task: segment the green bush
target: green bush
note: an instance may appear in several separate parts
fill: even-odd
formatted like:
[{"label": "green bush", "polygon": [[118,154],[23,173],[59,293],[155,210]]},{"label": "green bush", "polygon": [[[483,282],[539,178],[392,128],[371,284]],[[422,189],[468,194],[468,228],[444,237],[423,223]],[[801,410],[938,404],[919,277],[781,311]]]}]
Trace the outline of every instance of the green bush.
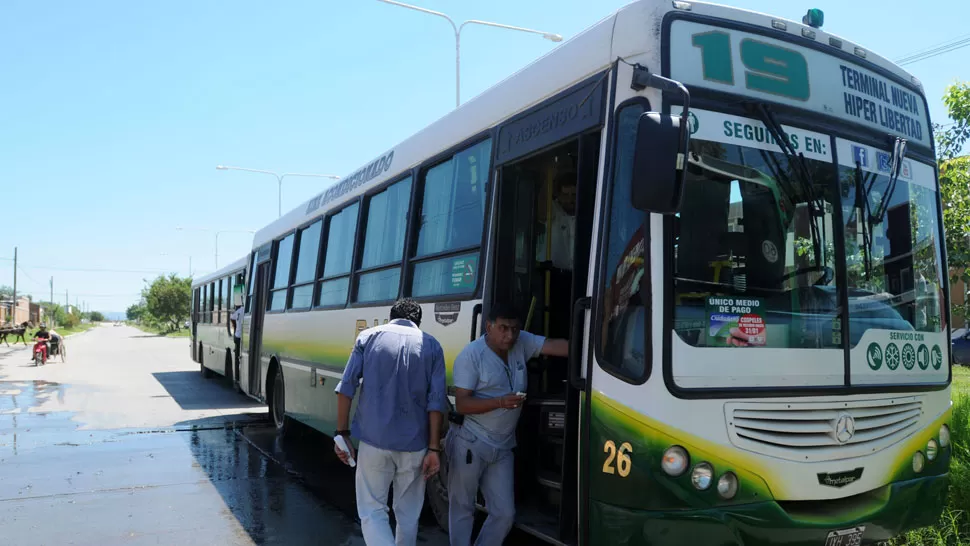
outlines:
[{"label": "green bush", "polygon": [[952,452],[950,467],[950,483],[948,505],[937,525],[933,527],[912,531],[894,541],[894,545],[921,546],[970,546],[970,369],[955,366],[952,398],[953,402],[953,414],[951,434]]}]

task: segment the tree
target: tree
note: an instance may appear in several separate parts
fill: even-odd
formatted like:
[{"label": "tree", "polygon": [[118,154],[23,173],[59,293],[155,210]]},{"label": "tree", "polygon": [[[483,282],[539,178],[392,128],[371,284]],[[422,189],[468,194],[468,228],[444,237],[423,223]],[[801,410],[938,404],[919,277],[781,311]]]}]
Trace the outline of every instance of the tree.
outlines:
[{"label": "tree", "polygon": [[[936,125],[936,134],[941,198],[943,205],[943,215],[948,263],[950,270],[951,282],[963,281],[965,286],[970,286],[970,202],[970,156],[959,154],[970,137],[970,82],[961,82],[949,86],[944,95],[943,100],[948,109],[949,116],[953,123],[947,127]],[[970,303],[966,303],[962,306],[952,308],[951,313],[959,317],[970,317]]]},{"label": "tree", "polygon": [[126,316],[129,321],[133,321],[137,322],[141,320],[145,315],[145,305],[142,303],[138,303],[130,306],[126,311]]},{"label": "tree", "polygon": [[189,317],[191,306],[191,277],[179,278],[176,274],[172,274],[167,277],[161,276],[154,280],[150,286],[142,291],[145,304],[145,310],[148,316],[155,325],[165,328],[170,332],[178,331],[183,321]]},{"label": "tree", "polygon": [[13,290],[10,286],[4,285],[0,285],[0,298],[12,298],[13,294]]},{"label": "tree", "polygon": [[93,322],[101,322],[105,321],[105,316],[100,312],[96,311],[92,311],[88,313],[88,319]]}]

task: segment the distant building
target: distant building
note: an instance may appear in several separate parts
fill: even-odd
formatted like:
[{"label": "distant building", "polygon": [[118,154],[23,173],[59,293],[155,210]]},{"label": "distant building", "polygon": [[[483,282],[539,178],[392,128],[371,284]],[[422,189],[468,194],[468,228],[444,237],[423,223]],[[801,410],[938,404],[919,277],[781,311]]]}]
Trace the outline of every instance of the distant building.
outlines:
[{"label": "distant building", "polygon": [[43,311],[39,305],[31,303],[29,298],[25,296],[17,297],[16,305],[12,298],[7,298],[0,301],[0,324],[20,324],[24,322],[30,322],[37,325],[43,317]]}]

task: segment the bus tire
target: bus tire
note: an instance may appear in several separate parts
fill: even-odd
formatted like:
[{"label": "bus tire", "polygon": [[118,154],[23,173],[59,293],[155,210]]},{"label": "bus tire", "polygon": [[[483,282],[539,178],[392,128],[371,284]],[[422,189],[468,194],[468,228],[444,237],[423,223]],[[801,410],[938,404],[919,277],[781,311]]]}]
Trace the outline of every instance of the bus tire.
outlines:
[{"label": "bus tire", "polygon": [[439,472],[427,480],[426,487],[426,506],[429,507],[440,528],[447,534],[449,529],[448,520],[449,508],[447,484],[448,478],[447,450],[440,454],[441,463]]},{"label": "bus tire", "polygon": [[208,379],[212,377],[212,371],[205,367],[204,360],[202,354],[202,348],[200,344],[199,353],[199,358],[201,374],[204,379]]},{"label": "bus tire", "polygon": [[224,374],[226,378],[230,383],[230,384],[234,383],[233,373],[231,352],[227,350],[225,358],[224,370]]},{"label": "bus tire", "polygon": [[285,413],[285,385],[281,367],[276,364],[274,371],[270,401],[270,416],[276,429],[278,436],[285,437],[290,427],[289,419]]}]

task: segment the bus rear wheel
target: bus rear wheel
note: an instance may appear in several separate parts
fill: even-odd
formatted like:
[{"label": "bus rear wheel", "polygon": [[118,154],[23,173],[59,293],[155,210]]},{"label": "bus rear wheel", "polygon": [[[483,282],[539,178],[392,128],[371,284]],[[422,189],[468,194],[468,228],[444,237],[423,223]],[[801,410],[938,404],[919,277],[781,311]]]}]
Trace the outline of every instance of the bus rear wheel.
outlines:
[{"label": "bus rear wheel", "polygon": [[285,436],[289,428],[289,424],[288,419],[285,413],[285,386],[281,367],[276,366],[274,379],[273,383],[272,398],[270,402],[270,413],[278,434],[281,437]]},{"label": "bus rear wheel", "polygon": [[199,356],[200,368],[201,374],[204,379],[208,379],[212,377],[212,371],[205,367],[204,360],[202,355],[201,346],[200,347]]}]

